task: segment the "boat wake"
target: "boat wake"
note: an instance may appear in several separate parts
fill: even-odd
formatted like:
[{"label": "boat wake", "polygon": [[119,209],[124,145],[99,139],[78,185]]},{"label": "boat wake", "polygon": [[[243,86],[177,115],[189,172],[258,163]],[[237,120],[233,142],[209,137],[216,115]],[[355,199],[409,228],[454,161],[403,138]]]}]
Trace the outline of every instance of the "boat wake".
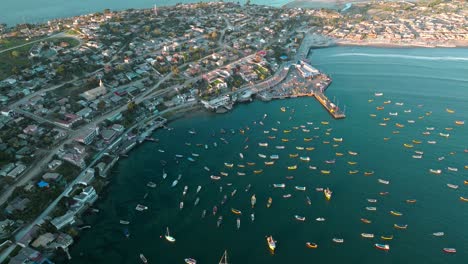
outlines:
[{"label": "boat wake", "polygon": [[394,58],[407,59],[420,60],[441,61],[468,61],[468,57],[459,57],[445,56],[441,57],[419,56],[412,55],[390,54],[382,54],[360,53],[342,53],[340,54],[335,54],[331,56],[335,57],[354,56],[374,57],[387,58]]}]

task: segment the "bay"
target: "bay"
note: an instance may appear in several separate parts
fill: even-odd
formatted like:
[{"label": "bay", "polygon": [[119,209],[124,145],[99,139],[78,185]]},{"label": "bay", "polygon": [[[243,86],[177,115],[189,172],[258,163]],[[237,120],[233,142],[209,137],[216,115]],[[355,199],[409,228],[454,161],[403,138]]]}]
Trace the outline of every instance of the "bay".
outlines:
[{"label": "bay", "polygon": [[[93,228],[81,232],[78,242],[71,249],[72,263],[139,263],[138,254],[143,253],[151,263],[183,263],[183,258],[192,257],[203,263],[217,263],[226,248],[232,263],[286,263],[295,262],[360,263],[462,263],[467,257],[468,239],[466,203],[459,201],[460,196],[468,197],[463,181],[467,179],[467,161],[468,135],[466,126],[455,126],[454,120],[466,120],[468,113],[468,49],[400,49],[357,47],[334,47],[313,51],[309,59],[313,65],[332,76],[333,82],[326,93],[332,100],[334,96],[341,106],[346,105],[347,119],[333,120],[313,98],[302,98],[264,103],[260,102],[236,106],[233,112],[223,115],[198,113],[171,123],[172,131],[159,130],[152,136],[160,139],[160,143],[146,143],[138,147],[116,165],[109,176],[111,183],[96,205],[101,212],[84,218]],[[272,235],[278,241],[276,254],[269,254],[265,239],[265,235]],[[273,166],[265,166],[258,153],[269,155],[278,154],[280,158]],[[314,191],[316,187],[331,187],[333,198],[327,202],[321,192]],[[242,211],[240,230],[236,228],[236,216],[230,212],[231,207]],[[168,226],[177,242],[169,244],[162,236]],[[374,243],[388,243],[391,248],[388,253],[373,248]],[[217,182],[212,181],[209,176],[223,171],[230,174]],[[292,153],[311,157],[308,163],[288,157]],[[402,145],[413,140],[423,141],[410,150]],[[163,180],[160,160],[166,160],[167,179]],[[457,254],[449,255],[441,251],[445,247],[458,248]],[[133,209],[139,203],[150,207],[146,212],[138,212]],[[413,159],[414,150],[424,151],[423,159]],[[250,205],[250,196],[256,194],[257,204],[254,210]],[[306,241],[318,243],[318,249],[305,248]],[[272,183],[286,183],[286,189],[273,189]],[[375,239],[363,239],[360,233],[375,233]],[[170,186],[180,173],[182,177],[175,189]],[[221,227],[215,227],[218,214],[224,217]],[[192,153],[200,154],[193,163],[186,159]],[[394,235],[394,240],[382,241],[380,235]],[[334,237],[343,238],[346,243],[336,244],[331,241]],[[442,175],[430,174],[428,169],[442,169]],[[297,150],[296,146],[315,147],[313,151]],[[406,230],[396,230],[393,224],[408,225]],[[148,181],[157,182],[155,190],[145,186]],[[461,185],[458,190],[448,189],[447,183]],[[210,213],[215,204],[220,208],[216,217]],[[294,219],[295,214],[307,217],[304,223]],[[306,192],[298,192],[293,186],[307,186]],[[119,219],[130,220],[130,226],[119,225]],[[390,209],[402,212],[403,216],[391,216]],[[265,207],[268,197],[274,198],[271,208]],[[126,239],[122,230],[127,227],[132,235]],[[445,232],[444,237],[435,237],[430,234],[440,231]],[[365,206],[377,206],[376,212],[366,211]],[[224,195],[229,196],[225,206],[219,206]],[[363,224],[359,218],[371,219],[373,224]],[[377,204],[368,204],[367,198],[379,199]],[[424,136],[427,127],[435,127],[430,135]],[[389,185],[378,183],[379,178],[391,181]],[[268,148],[258,146],[258,142],[269,142]],[[252,174],[253,169],[263,169],[263,174]],[[364,176],[363,171],[375,171],[373,176]],[[194,191],[198,185],[204,186],[197,196]],[[326,217],[326,222],[315,222],[316,217]],[[458,172],[447,171],[448,166],[459,168]],[[415,204],[404,203],[406,199],[417,199]],[[307,143],[302,138],[320,136]],[[182,197],[184,185],[189,187],[187,195]],[[449,138],[440,137],[438,133],[451,133]],[[337,159],[334,165],[323,163],[331,159]],[[329,175],[320,174],[320,170],[332,170]],[[293,196],[287,200],[281,196],[290,192]],[[192,205],[196,197],[200,197],[199,206]],[[235,164],[232,169],[225,167],[224,162]],[[250,221],[251,212],[255,212],[255,223]],[[275,149],[275,145],[285,145],[285,150]],[[298,165],[298,170],[287,170],[291,165]],[[343,142],[334,142],[332,137],[343,138]],[[348,151],[359,152],[357,156],[347,155]],[[249,192],[243,191],[248,184],[253,185]],[[306,195],[311,198],[312,204],[307,206]],[[205,208],[207,215],[203,220],[200,215]],[[317,166],[318,170],[309,170],[308,165]],[[349,174],[348,170],[359,170],[358,174]],[[184,209],[179,209],[179,201],[184,201]],[[255,166],[247,166],[247,161],[256,162]],[[234,188],[238,193],[233,197],[229,197]],[[446,108],[456,110],[453,114],[447,113]],[[376,106],[384,106],[385,110],[377,111]],[[176,154],[184,155],[183,159],[175,159]],[[398,116],[389,116],[389,112],[398,112]],[[374,97],[377,92],[383,93],[383,97]],[[246,168],[238,168],[236,164],[245,164]],[[404,124],[403,128],[395,127],[396,123]],[[230,144],[223,143],[220,137],[225,138]],[[294,180],[287,180],[285,176],[294,176]],[[302,132],[301,125],[311,132]],[[436,140],[435,146],[426,142]],[[226,130],[226,134],[219,133],[222,128]],[[336,151],[345,155],[336,157]],[[406,120],[416,120],[413,125]],[[245,171],[245,176],[235,175]],[[358,162],[351,166],[348,161]],[[286,137],[290,142],[281,142]],[[385,197],[380,192],[389,192]],[[189,130],[197,131],[194,136]],[[284,105],[286,112],[280,110]]]}]

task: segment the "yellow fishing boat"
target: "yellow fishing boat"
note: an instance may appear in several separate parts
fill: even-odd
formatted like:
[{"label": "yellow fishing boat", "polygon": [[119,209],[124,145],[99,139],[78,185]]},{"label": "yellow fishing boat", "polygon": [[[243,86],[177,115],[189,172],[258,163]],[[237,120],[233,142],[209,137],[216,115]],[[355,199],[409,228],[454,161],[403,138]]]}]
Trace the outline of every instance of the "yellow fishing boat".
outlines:
[{"label": "yellow fishing boat", "polygon": [[399,134],[401,132],[399,131],[392,131],[393,134]]},{"label": "yellow fishing boat", "polygon": [[374,114],[370,114],[371,117],[376,117],[378,115]]},{"label": "yellow fishing boat", "polygon": [[417,144],[421,144],[422,142],[423,141],[416,140],[412,140],[412,143]]},{"label": "yellow fishing boat", "polygon": [[294,166],[289,166],[287,167],[289,171],[290,170],[296,170],[297,169],[297,165],[292,165]]},{"label": "yellow fishing boat", "polygon": [[360,171],[356,170],[351,170],[350,169],[349,174],[356,174]]},{"label": "yellow fishing boat", "polygon": [[254,174],[259,174],[263,172],[263,170],[261,169],[259,170],[254,170]]},{"label": "yellow fishing boat", "polygon": [[290,133],[292,131],[290,130],[283,130],[283,133]]},{"label": "yellow fishing boat", "polygon": [[400,128],[403,128],[405,126],[403,124],[397,123],[394,125]]},{"label": "yellow fishing boat", "polygon": [[350,165],[355,165],[358,163],[356,162],[350,161],[346,162]]},{"label": "yellow fishing boat", "polygon": [[453,114],[451,113],[455,113],[455,111],[451,109],[446,108],[448,109],[446,109],[447,112]]},{"label": "yellow fishing boat", "polygon": [[393,239],[393,235],[389,235],[391,236],[381,236],[381,239],[386,240],[392,240]]},{"label": "yellow fishing boat", "polygon": [[235,164],[229,163],[224,163],[225,166],[229,168],[232,168],[234,165]]},{"label": "yellow fishing boat", "polygon": [[238,164],[237,167],[242,168],[244,168],[246,166],[242,164]]},{"label": "yellow fishing boat", "polygon": [[446,127],[445,130],[450,131],[454,129],[450,127]]},{"label": "yellow fishing boat", "polygon": [[321,124],[326,125],[330,124],[329,123],[328,121],[322,121]]},{"label": "yellow fishing boat", "polygon": [[389,99],[388,101],[384,101],[384,104],[390,104],[391,102]]},{"label": "yellow fishing boat", "polygon": [[241,215],[243,213],[241,211],[233,208],[231,208],[231,212],[237,215]]},{"label": "yellow fishing boat", "polygon": [[349,151],[348,150],[348,154],[355,156],[359,154],[357,152]]},{"label": "yellow fishing boat", "polygon": [[276,136],[268,136],[269,139],[276,139]]},{"label": "yellow fishing boat", "polygon": [[368,99],[368,101],[369,103],[374,101],[374,99]]},{"label": "yellow fishing boat", "polygon": [[280,109],[282,112],[286,112],[286,108],[285,107],[281,107]]},{"label": "yellow fishing boat", "polygon": [[364,172],[365,177],[366,176],[369,176],[374,174],[374,171],[369,171],[371,172]]},{"label": "yellow fishing boat", "polygon": [[387,117],[382,119],[384,120],[382,121],[389,121],[391,119]]},{"label": "yellow fishing boat", "polygon": [[423,119],[425,117],[423,116],[419,116],[418,119]]},{"label": "yellow fishing boat", "polygon": [[323,144],[329,144],[331,142],[327,141],[323,141]]},{"label": "yellow fishing boat", "polygon": [[336,155],[337,156],[343,156],[345,154],[337,152]]},{"label": "yellow fishing boat", "polygon": [[385,108],[382,106],[378,106],[380,107],[376,107],[376,110],[383,110]]},{"label": "yellow fishing boat", "polygon": [[281,138],[282,142],[288,142],[290,140],[288,139],[283,138],[282,140]]},{"label": "yellow fishing boat", "polygon": [[257,164],[254,162],[247,162],[247,165],[251,166],[255,166]]},{"label": "yellow fishing boat", "polygon": [[296,154],[289,154],[289,157],[292,158],[297,158],[298,156],[297,152]]},{"label": "yellow fishing boat", "polygon": [[465,121],[455,121],[455,124],[458,125],[464,125]]},{"label": "yellow fishing boat", "polygon": [[387,141],[391,139],[387,137],[386,137],[385,136],[384,141]]},{"label": "yellow fishing boat", "polygon": [[268,161],[264,162],[266,166],[270,166],[274,165],[274,161],[269,161],[267,162]]},{"label": "yellow fishing boat", "polygon": [[395,216],[402,216],[403,214],[397,211],[392,211],[394,210],[390,211],[390,215],[391,214]]},{"label": "yellow fishing boat", "polygon": [[307,142],[314,140],[311,138],[304,138],[304,141]]},{"label": "yellow fishing boat", "polygon": [[329,174],[332,172],[329,170],[321,170],[321,173],[324,174]]},{"label": "yellow fishing boat", "polygon": [[316,148],[312,147],[306,147],[305,149],[308,151],[312,151]]},{"label": "yellow fishing boat", "polygon": [[404,143],[404,145],[403,143],[404,147],[409,148],[413,148],[413,145],[411,144]]},{"label": "yellow fishing boat", "polygon": [[460,196],[460,200],[464,202],[468,202],[468,198],[467,198]]}]

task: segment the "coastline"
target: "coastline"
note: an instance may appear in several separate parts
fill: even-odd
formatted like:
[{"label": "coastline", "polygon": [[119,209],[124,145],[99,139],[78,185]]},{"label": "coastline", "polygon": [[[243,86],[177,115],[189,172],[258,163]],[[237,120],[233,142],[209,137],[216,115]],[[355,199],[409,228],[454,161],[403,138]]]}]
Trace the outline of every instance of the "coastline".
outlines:
[{"label": "coastline", "polygon": [[421,42],[405,43],[394,43],[383,41],[356,41],[340,39],[335,39],[334,45],[339,46],[356,46],[365,47],[388,48],[464,48],[468,47],[468,41],[463,43],[464,42],[458,43],[438,43],[426,44]]}]

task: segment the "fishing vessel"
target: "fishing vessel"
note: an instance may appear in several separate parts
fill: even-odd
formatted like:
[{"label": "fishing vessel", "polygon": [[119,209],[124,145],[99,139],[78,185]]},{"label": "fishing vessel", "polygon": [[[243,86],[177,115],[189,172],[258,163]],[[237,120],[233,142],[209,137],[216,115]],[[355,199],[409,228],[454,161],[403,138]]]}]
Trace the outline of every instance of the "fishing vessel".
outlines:
[{"label": "fishing vessel", "polygon": [[453,253],[451,254],[456,253],[456,249],[454,248],[443,248],[443,251],[447,253]]},{"label": "fishing vessel", "polygon": [[232,168],[234,165],[235,164],[229,163],[224,163],[225,166],[229,168]]},{"label": "fishing vessel", "polygon": [[304,221],[307,219],[303,216],[295,215],[294,218],[299,221]]},{"label": "fishing vessel", "polygon": [[322,217],[318,217],[320,218],[316,218],[316,221],[320,222],[324,222],[326,219]]},{"label": "fishing vessel", "polygon": [[311,205],[312,203],[310,198],[308,197],[310,196],[306,196],[306,200],[308,205]]},{"label": "fishing vessel", "polygon": [[404,145],[403,143],[404,147],[409,148],[413,148],[413,145],[411,144],[404,143]]},{"label": "fishing vessel", "polygon": [[295,186],[295,189],[299,191],[305,191],[306,189],[306,187],[302,186]]},{"label": "fishing vessel", "polygon": [[236,218],[238,219],[236,221],[237,229],[241,229],[240,228],[241,221],[240,218]]},{"label": "fishing vessel", "polygon": [[301,155],[300,160],[302,161],[309,162],[310,161],[310,157],[302,157]]},{"label": "fishing vessel", "polygon": [[213,216],[216,215],[216,214],[218,210],[217,206],[214,206],[212,210]]},{"label": "fishing vessel", "polygon": [[266,236],[268,237],[266,238],[269,249],[274,253],[274,252],[276,248],[276,242],[271,235],[270,236]]},{"label": "fishing vessel", "polygon": [[453,114],[451,113],[455,113],[455,111],[451,109],[447,108],[446,111],[447,112]]},{"label": "fishing vessel", "polygon": [[329,170],[321,170],[320,172],[323,174],[329,174],[332,172]]},{"label": "fishing vessel", "polygon": [[130,223],[130,222],[125,220],[120,220],[119,223],[125,225],[131,224]]},{"label": "fishing vessel", "polygon": [[251,197],[251,205],[253,209],[256,203],[256,197],[254,193]]},{"label": "fishing vessel", "polygon": [[408,199],[407,198],[406,203],[415,203],[418,201],[414,199]]},{"label": "fishing vessel", "polygon": [[182,210],[184,206],[184,202],[182,201],[181,201],[179,206],[180,210]]},{"label": "fishing vessel", "polygon": [[458,125],[464,125],[465,123],[465,121],[455,121],[455,124]]},{"label": "fishing vessel", "polygon": [[177,240],[176,239],[170,235],[168,226],[166,229],[165,239],[170,242],[173,243]]},{"label": "fishing vessel", "polygon": [[457,172],[458,170],[458,168],[451,167],[447,167],[448,170],[450,171]]},{"label": "fishing vessel", "polygon": [[295,158],[298,157],[298,154],[289,154],[290,159],[291,158]]},{"label": "fishing vessel", "polygon": [[274,165],[274,161],[269,161],[267,162],[267,161],[263,163],[267,166],[271,166]]},{"label": "fishing vessel", "polygon": [[255,170],[253,171],[255,175],[256,174],[260,174],[264,171],[261,169],[259,170]]},{"label": "fishing vessel", "polygon": [[381,236],[381,239],[384,240],[392,240],[393,239],[393,235],[389,235],[391,236]]},{"label": "fishing vessel", "polygon": [[261,147],[268,147],[268,143],[259,143],[257,144]]},{"label": "fishing vessel", "polygon": [[332,241],[336,243],[344,243],[344,239],[340,238],[333,238]]},{"label": "fishing vessel", "polygon": [[337,161],[334,159],[332,160],[326,160],[325,163],[328,164],[333,164]]},{"label": "fishing vessel", "polygon": [[191,258],[186,258],[184,259],[185,263],[190,264],[196,264],[197,262],[195,259]]},{"label": "fishing vessel", "polygon": [[383,184],[388,185],[390,182],[388,180],[378,179],[378,182]]},{"label": "fishing vessel", "polygon": [[148,263],[148,261],[146,257],[142,254],[139,255],[139,256],[142,262],[144,263]]},{"label": "fishing vessel", "polygon": [[461,196],[460,195],[460,200],[464,202],[468,202],[468,198]]},{"label": "fishing vessel", "polygon": [[217,222],[217,227],[219,227],[221,225],[223,218],[222,216],[219,216]]},{"label": "fishing vessel", "polygon": [[392,211],[394,210],[390,211],[390,215],[391,214],[395,216],[402,216],[403,214],[397,211]]},{"label": "fishing vessel", "polygon": [[448,138],[450,135],[451,134],[445,133],[440,133],[438,134],[442,137]]},{"label": "fishing vessel", "polygon": [[357,152],[349,151],[348,152],[349,155],[353,155],[354,156],[359,154]]},{"label": "fishing vessel", "polygon": [[369,176],[374,174],[374,171],[369,171],[367,172],[368,171],[364,172],[365,177],[366,176]]},{"label": "fishing vessel", "polygon": [[407,226],[409,225],[402,225],[394,224],[394,227],[397,229],[407,229]]},{"label": "fishing vessel", "polygon": [[274,148],[279,149],[285,149],[285,146],[277,146]]},{"label": "fishing vessel", "polygon": [[162,177],[164,180],[167,176],[167,174],[163,168],[163,172]]},{"label": "fishing vessel", "polygon": [[235,194],[236,194],[237,190],[238,189],[234,189],[231,193],[232,198]]},{"label": "fishing vessel", "polygon": [[366,207],[366,210],[371,211],[375,211],[378,209],[375,207]]},{"label": "fishing vessel", "polygon": [[343,140],[343,138],[334,138],[332,139],[336,142],[342,142]]},{"label": "fishing vessel", "polygon": [[156,183],[150,181],[150,182],[147,183],[147,187],[154,188],[156,187]]},{"label": "fishing vessel", "polygon": [[370,203],[377,203],[377,199],[368,199],[366,200]]},{"label": "fishing vessel", "polygon": [[448,187],[452,189],[458,189],[459,186],[457,185],[451,184],[447,184]]},{"label": "fishing vessel", "polygon": [[148,209],[148,207],[140,204],[137,204],[136,208],[134,208],[138,211],[143,211]]},{"label": "fishing vessel", "polygon": [[237,209],[231,208],[231,212],[237,215],[241,215],[243,213],[241,211]]},{"label": "fishing vessel", "polygon": [[442,171],[439,169],[429,169],[429,172],[435,174],[441,174]]},{"label": "fishing vessel", "polygon": [[374,95],[377,97],[379,97],[383,96],[383,93],[375,93]]},{"label": "fishing vessel", "polygon": [[328,188],[327,188],[322,192],[324,192],[325,198],[328,200],[330,200],[332,195],[332,191]]},{"label": "fishing vessel", "polygon": [[197,188],[196,193],[199,193],[202,187],[202,186],[199,185]]},{"label": "fishing vessel", "polygon": [[420,155],[412,155],[412,158],[416,159],[420,159],[424,156]]},{"label": "fishing vessel", "polygon": [[272,199],[273,198],[269,197],[267,203],[267,208],[271,207],[272,203]]},{"label": "fishing vessel", "polygon": [[366,238],[374,238],[374,234],[368,233],[361,233],[361,237]]},{"label": "fishing vessel", "polygon": [[359,219],[364,223],[368,224],[372,223],[371,220],[366,219],[364,218]]},{"label": "fishing vessel", "polygon": [[276,188],[285,188],[286,185],[283,183],[279,183],[281,184],[273,184],[273,187]]},{"label": "fishing vessel", "polygon": [[171,186],[171,187],[175,187],[178,183],[178,180],[174,180]]},{"label": "fishing vessel", "polygon": [[386,251],[390,250],[390,246],[386,244],[380,244],[376,243],[375,246],[376,248],[382,250]]},{"label": "fishing vessel", "polygon": [[313,248],[314,249],[318,247],[318,245],[316,243],[306,242],[306,247],[309,248]]},{"label": "fishing vessel", "polygon": [[360,171],[356,170],[351,170],[350,169],[349,174],[356,174]]},{"label": "fishing vessel", "polygon": [[219,180],[222,178],[219,176],[212,175],[209,177],[213,180]]},{"label": "fishing vessel", "polygon": [[275,154],[274,155],[270,155],[270,159],[272,160],[276,160],[279,159],[279,156]]},{"label": "fishing vessel", "polygon": [[431,234],[434,236],[438,236],[436,237],[444,236],[444,232],[435,232]]},{"label": "fishing vessel", "polygon": [[255,219],[255,215],[253,212],[251,215],[251,220],[253,223]]},{"label": "fishing vessel", "polygon": [[294,166],[289,166],[287,167],[289,171],[290,170],[296,170],[297,169],[297,165],[292,165]]},{"label": "fishing vessel", "polygon": [[183,195],[184,196],[185,196],[188,190],[188,186],[184,186]]}]

